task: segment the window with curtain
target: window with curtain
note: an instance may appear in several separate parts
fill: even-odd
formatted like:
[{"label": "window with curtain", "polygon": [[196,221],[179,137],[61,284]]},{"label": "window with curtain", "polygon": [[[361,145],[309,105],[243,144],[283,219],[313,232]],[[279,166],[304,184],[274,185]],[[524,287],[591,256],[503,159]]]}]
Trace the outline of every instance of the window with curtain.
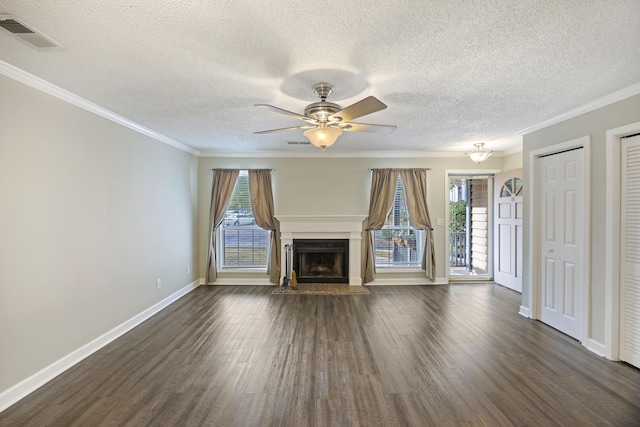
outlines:
[{"label": "window with curtain", "polygon": [[219,247],[220,253],[220,267],[224,269],[245,268],[267,268],[267,257],[269,245],[269,232],[257,226],[255,220],[250,198],[248,172],[247,170],[241,170],[237,179],[229,206],[225,214],[220,230],[221,238]]},{"label": "window with curtain", "polygon": [[385,224],[382,229],[374,231],[374,239],[375,263],[376,267],[397,267],[420,268],[421,264],[424,243],[423,230],[418,230],[411,224],[407,210],[403,185],[400,176],[397,182],[394,201],[392,208],[387,217]]}]

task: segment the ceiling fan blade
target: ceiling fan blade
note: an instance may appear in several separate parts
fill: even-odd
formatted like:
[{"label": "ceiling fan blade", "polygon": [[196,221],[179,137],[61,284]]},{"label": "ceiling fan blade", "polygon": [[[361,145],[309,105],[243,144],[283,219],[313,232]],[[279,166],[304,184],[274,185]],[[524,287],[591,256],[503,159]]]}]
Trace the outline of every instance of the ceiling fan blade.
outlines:
[{"label": "ceiling fan blade", "polygon": [[389,134],[393,132],[398,126],[386,125],[370,124],[349,122],[341,126],[344,131],[359,132],[364,132],[384,134]]},{"label": "ceiling fan blade", "polygon": [[387,106],[375,97],[371,96],[363,99],[349,106],[328,117],[330,121],[340,119],[341,122],[346,122],[387,108]]},{"label": "ceiling fan blade", "polygon": [[298,114],[281,108],[266,104],[255,104],[255,106],[268,108],[275,112],[293,117],[302,120],[306,121],[310,123],[315,123],[317,122],[313,119],[309,117]]},{"label": "ceiling fan blade", "polygon": [[317,126],[309,125],[302,125],[304,126],[299,126],[283,128],[274,129],[254,132],[254,134],[261,134],[272,133],[276,132],[292,130],[301,129],[309,129],[314,128]]}]

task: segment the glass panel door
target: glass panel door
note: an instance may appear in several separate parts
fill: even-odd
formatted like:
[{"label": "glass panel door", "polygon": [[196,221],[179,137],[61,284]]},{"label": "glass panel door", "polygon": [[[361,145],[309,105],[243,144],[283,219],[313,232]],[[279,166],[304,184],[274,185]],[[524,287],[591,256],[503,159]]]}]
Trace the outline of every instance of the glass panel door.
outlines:
[{"label": "glass panel door", "polygon": [[449,279],[454,280],[477,279],[490,279],[492,274],[492,246],[491,219],[492,179],[486,176],[457,176],[449,175]]}]

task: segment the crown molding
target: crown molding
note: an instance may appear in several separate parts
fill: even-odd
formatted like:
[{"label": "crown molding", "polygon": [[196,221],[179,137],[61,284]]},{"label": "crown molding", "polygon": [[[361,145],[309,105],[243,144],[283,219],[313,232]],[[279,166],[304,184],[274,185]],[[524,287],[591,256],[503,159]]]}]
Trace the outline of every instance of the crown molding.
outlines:
[{"label": "crown molding", "polygon": [[640,94],[640,82],[622,89],[602,97],[571,110],[557,116],[521,130],[517,132],[520,135],[526,135],[528,134],[562,122],[575,117],[623,100],[636,95]]},{"label": "crown molding", "polygon": [[[459,152],[397,151],[365,152],[346,152],[340,153],[315,151],[306,153],[278,152],[230,152],[200,151],[160,133],[143,126],[46,81],[10,64],[0,60],[0,74],[20,82],[59,99],[133,130],[139,133],[199,157],[206,157],[231,158],[235,157],[286,158],[424,158],[464,158],[466,154]],[[500,152],[494,150],[493,157],[500,157],[523,151],[521,146]],[[636,93],[627,94],[625,98],[640,93],[640,83],[631,87],[636,87]],[[614,99],[610,103],[620,99]]]},{"label": "crown molding", "polygon": [[0,74],[27,85],[35,89],[48,94],[68,103],[119,124],[158,141],[169,145],[194,155],[199,156],[200,152],[167,136],[145,127],[137,123],[115,113],[61,88],[12,65],[0,60]]},{"label": "crown molding", "polygon": [[[307,153],[277,152],[225,152],[201,151],[199,157],[228,158],[236,158],[240,157],[247,158],[467,158],[466,154],[459,152],[438,152],[416,151],[392,151],[370,152],[353,152],[333,153],[318,151]],[[522,147],[516,147],[502,152],[492,152],[493,157],[500,157],[520,152],[522,152]]]}]

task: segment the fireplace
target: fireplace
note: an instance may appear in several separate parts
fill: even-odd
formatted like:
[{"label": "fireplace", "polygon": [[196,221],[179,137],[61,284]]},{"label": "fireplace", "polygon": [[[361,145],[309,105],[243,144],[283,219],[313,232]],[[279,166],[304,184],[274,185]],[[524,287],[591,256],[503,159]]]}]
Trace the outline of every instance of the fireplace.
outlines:
[{"label": "fireplace", "polygon": [[296,278],[299,283],[349,283],[349,239],[293,239],[294,255],[294,269],[296,272]]},{"label": "fireplace", "polygon": [[[281,250],[284,255],[284,249],[287,244],[293,245],[295,240],[297,247],[300,240],[348,240],[348,245],[343,249],[335,251],[340,253],[339,257],[344,257],[342,268],[346,269],[346,273],[342,272],[341,276],[346,276],[342,280],[350,285],[362,285],[361,268],[362,259],[361,254],[363,225],[366,215],[275,215],[280,222],[281,242]],[[281,257],[281,280],[286,269],[284,257]],[[299,279],[299,272],[296,268],[296,279]],[[329,282],[324,277],[321,282]],[[318,271],[307,275],[319,274]],[[309,262],[314,265],[319,263],[315,262]],[[342,260],[336,263],[341,264]]]}]

